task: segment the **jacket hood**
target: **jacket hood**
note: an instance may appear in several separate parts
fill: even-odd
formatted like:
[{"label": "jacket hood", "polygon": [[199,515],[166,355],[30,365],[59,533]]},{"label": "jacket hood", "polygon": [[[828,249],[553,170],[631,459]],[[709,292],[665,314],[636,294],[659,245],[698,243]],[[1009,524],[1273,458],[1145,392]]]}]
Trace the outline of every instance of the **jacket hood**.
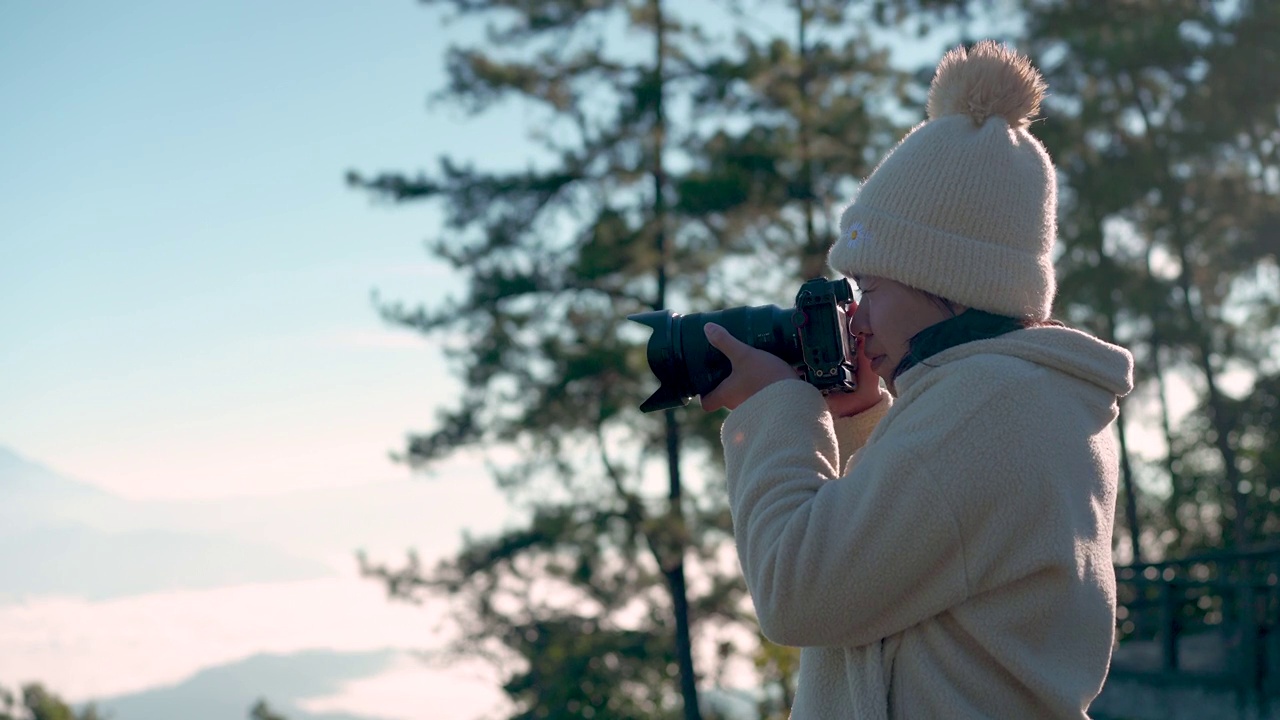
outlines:
[{"label": "jacket hood", "polygon": [[[991,354],[1015,357],[1049,368],[1090,383],[1118,397],[1122,397],[1133,391],[1133,357],[1127,350],[1099,339],[1087,333],[1064,327],[1048,326],[1015,331],[995,338],[969,342],[948,349],[925,361],[934,366],[955,361],[974,355]],[[917,366],[900,377],[897,384],[902,387],[902,382]]]}]

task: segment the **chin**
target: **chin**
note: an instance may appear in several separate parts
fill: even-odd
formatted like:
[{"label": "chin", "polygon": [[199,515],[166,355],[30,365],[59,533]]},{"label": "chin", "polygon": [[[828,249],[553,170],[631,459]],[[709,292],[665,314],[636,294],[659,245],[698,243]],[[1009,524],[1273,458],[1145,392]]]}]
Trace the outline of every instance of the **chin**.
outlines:
[{"label": "chin", "polygon": [[876,375],[884,384],[894,396],[896,398],[896,394],[891,377],[881,373],[877,372]]}]

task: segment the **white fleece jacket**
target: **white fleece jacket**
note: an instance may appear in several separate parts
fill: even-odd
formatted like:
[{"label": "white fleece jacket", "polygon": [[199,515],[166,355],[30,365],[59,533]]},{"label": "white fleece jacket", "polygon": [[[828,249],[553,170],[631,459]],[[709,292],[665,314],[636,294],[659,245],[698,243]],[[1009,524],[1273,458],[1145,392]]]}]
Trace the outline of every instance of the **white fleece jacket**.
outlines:
[{"label": "white fleece jacket", "polygon": [[768,386],[733,411],[722,428],[734,530],[740,561],[765,636],[779,644],[803,647],[793,718],[1084,718],[1108,671],[1113,636],[1115,593],[1111,546],[1118,463],[1111,425],[1117,414],[1117,398],[1132,390],[1132,356],[1123,349],[1067,328],[1048,327],[1023,330],[950,348],[903,373],[895,382],[899,395],[854,418],[834,422],[819,391],[801,380],[787,380]]}]

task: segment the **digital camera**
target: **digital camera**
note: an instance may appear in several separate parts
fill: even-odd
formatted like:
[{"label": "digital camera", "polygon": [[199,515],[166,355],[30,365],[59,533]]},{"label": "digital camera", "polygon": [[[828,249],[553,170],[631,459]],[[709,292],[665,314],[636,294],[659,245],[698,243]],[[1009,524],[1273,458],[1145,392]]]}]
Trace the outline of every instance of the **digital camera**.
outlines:
[{"label": "digital camera", "polygon": [[847,328],[847,311],[852,299],[852,289],[847,279],[829,280],[820,277],[806,281],[797,293],[794,308],[783,308],[775,305],[735,307],[716,311],[681,315],[666,309],[630,315],[629,319],[654,329],[647,346],[647,363],[661,386],[639,406],[645,413],[686,405],[692,397],[709,393],[731,373],[731,366],[727,357],[708,342],[703,329],[708,322],[720,325],[740,341],[781,358],[797,369],[799,376],[826,394],[833,391],[850,392],[856,389],[855,366],[849,361],[852,339]]}]

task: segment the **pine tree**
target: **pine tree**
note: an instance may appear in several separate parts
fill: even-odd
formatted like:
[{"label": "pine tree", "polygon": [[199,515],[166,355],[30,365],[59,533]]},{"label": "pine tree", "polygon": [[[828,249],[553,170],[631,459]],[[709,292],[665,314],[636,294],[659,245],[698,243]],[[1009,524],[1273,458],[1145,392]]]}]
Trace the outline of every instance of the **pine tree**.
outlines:
[{"label": "pine tree", "polygon": [[[1251,487],[1241,461],[1241,422],[1221,384],[1229,371],[1253,374],[1275,341],[1275,320],[1255,322],[1261,332],[1242,336],[1239,316],[1262,318],[1274,312],[1275,294],[1264,292],[1276,262],[1266,229],[1275,216],[1280,179],[1273,174],[1280,90],[1265,70],[1268,56],[1275,58],[1276,14],[1275,4],[1145,0],[1112,7],[1071,0],[1031,5],[1028,29],[1050,83],[1051,152],[1067,176],[1066,265],[1091,274],[1066,275],[1063,300],[1082,313],[1093,312],[1138,351],[1137,381],[1158,383],[1159,422],[1168,447],[1159,465],[1171,490],[1163,524],[1175,533],[1171,547],[1154,549],[1176,553],[1224,543],[1243,547],[1262,536],[1249,524]],[[1167,382],[1177,375],[1204,389],[1200,404],[1181,428],[1174,427],[1167,405]]]},{"label": "pine tree", "polygon": [[[365,564],[399,596],[441,589],[462,601],[465,635],[455,650],[517,660],[505,685],[521,716],[661,717],[675,714],[670,681],[677,676],[685,718],[698,714],[692,654],[695,621],[726,657],[736,654],[742,627],[756,628],[728,543],[731,527],[718,473],[696,473],[688,493],[688,469],[719,458],[718,415],[680,411],[645,417],[634,409],[654,385],[644,360],[642,337],[620,320],[645,309],[711,310],[733,304],[790,303],[800,277],[821,274],[832,225],[828,204],[900,134],[885,118],[907,78],[887,68],[885,51],[853,33],[842,2],[785,3],[767,10],[790,21],[794,35],[747,27],[729,39],[712,35],[656,2],[544,3],[532,8],[497,2],[447,2],[459,14],[509,21],[490,30],[490,51],[456,48],[449,52],[450,82],[443,97],[480,112],[511,96],[545,113],[534,123],[553,161],[521,172],[485,172],[445,157],[435,174],[350,176],[352,183],[397,200],[438,200],[448,213],[446,235],[432,250],[470,280],[467,296],[435,309],[384,305],[387,319],[437,337],[458,337],[448,348],[467,384],[461,403],[441,415],[435,431],[411,439],[404,457],[413,464],[427,463],[463,448],[506,446],[519,457],[494,469],[500,483],[530,508],[530,523],[496,537],[470,541],[459,555],[435,569]],[[614,53],[624,36],[646,41]],[[686,589],[687,566],[702,590]]]},{"label": "pine tree", "polygon": [[[411,180],[395,175],[352,181],[398,200],[440,198],[448,213],[448,236],[434,247],[436,255],[470,277],[467,297],[436,309],[383,308],[388,319],[431,334],[456,333],[466,339],[450,349],[468,385],[461,403],[441,416],[436,431],[411,439],[406,456],[413,463],[429,462],[464,447],[507,445],[518,458],[494,470],[499,482],[530,507],[531,523],[495,538],[471,541],[459,556],[428,575],[413,565],[403,570],[370,567],[400,592],[429,585],[466,599],[471,610],[461,648],[471,653],[497,644],[525,666],[509,675],[506,688],[523,716],[662,717],[683,706],[683,717],[699,718],[691,619],[743,621],[741,580],[722,566],[729,517],[721,501],[686,497],[685,456],[717,454],[714,418],[673,411],[643,417],[635,409],[651,382],[642,347],[622,319],[631,313],[710,297],[696,282],[722,251],[684,239],[674,205],[672,99],[682,83],[699,83],[699,30],[670,14],[662,2],[549,2],[532,5],[460,1],[444,3],[460,14],[492,18],[489,51],[450,49],[448,97],[480,111],[506,96],[520,97],[545,113],[541,140],[555,160],[549,168],[487,173],[444,160],[436,177]],[[689,561],[709,588],[691,601],[686,574]],[[654,492],[658,466],[666,466],[665,492]],[[676,676],[683,703],[672,703],[669,677]]]}]

